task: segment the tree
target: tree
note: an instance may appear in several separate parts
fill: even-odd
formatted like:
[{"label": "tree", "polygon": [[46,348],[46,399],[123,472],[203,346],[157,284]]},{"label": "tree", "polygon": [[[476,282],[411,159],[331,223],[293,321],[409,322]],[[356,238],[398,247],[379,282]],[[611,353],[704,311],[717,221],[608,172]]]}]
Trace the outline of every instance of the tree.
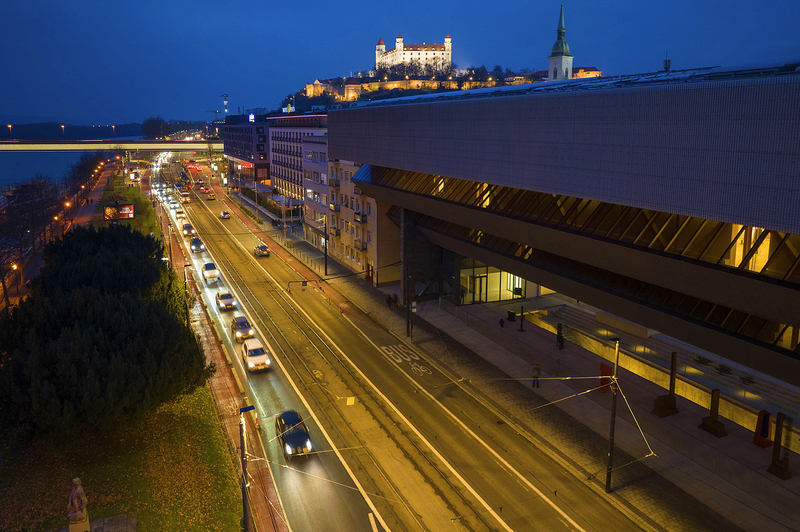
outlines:
[{"label": "tree", "polygon": [[159,116],[155,117],[151,116],[142,122],[142,133],[145,138],[150,139],[161,137],[170,133],[170,128],[166,121]]},{"label": "tree", "polygon": [[23,430],[36,433],[67,435],[83,430],[98,430],[137,417],[203,384],[215,370],[214,365],[207,365],[197,339],[185,324],[185,298],[182,281],[162,262],[163,248],[159,242],[125,226],[109,226],[99,230],[77,228],[46,248],[47,263],[33,283],[31,295],[6,316],[0,318],[0,431]]},{"label": "tree", "polygon": [[491,75],[494,80],[498,82],[502,82],[504,79],[504,71],[501,65],[495,65],[495,66],[491,72]]}]

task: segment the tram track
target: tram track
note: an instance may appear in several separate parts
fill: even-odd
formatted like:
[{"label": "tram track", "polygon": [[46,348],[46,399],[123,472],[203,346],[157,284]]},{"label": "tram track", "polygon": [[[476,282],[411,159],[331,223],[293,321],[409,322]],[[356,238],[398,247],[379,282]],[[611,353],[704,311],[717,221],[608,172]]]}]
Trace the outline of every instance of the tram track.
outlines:
[{"label": "tram track", "polygon": [[[360,479],[372,485],[383,500],[400,503],[404,516],[399,514],[397,504],[380,505],[394,514],[393,523],[407,529],[409,521],[415,525],[414,529],[430,530],[392,479],[392,474],[383,467],[361,435],[346,422],[341,399],[345,395],[359,398],[360,404],[380,430],[402,453],[404,458],[417,471],[448,510],[466,530],[492,530],[497,528],[489,523],[482,508],[465,494],[463,488],[431,454],[416,436],[401,428],[405,423],[384,400],[354,369],[349,361],[342,359],[337,346],[328,338],[323,337],[304,312],[299,311],[297,302],[287,294],[272,275],[257,266],[239,239],[230,240],[222,237],[228,229],[218,220],[192,212],[192,222],[208,243],[216,235],[214,257],[226,280],[253,312],[254,320],[289,370],[297,378],[306,396],[313,399],[317,414],[324,416],[326,427],[345,447],[363,449],[368,461],[354,451],[349,459],[357,461],[356,470],[375,470],[379,478]],[[322,362],[340,382],[320,384],[316,362]],[[229,258],[243,254],[249,259],[240,264]],[[338,319],[345,326],[344,321],[329,308],[330,318]],[[268,310],[262,300],[265,296],[272,311]]]}]

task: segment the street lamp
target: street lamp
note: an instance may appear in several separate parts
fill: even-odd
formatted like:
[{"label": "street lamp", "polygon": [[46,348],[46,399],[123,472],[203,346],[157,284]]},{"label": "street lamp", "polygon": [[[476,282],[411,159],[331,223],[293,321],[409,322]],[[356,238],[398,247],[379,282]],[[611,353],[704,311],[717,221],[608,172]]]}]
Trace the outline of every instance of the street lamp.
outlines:
[{"label": "street lamp", "polygon": [[610,425],[609,448],[607,459],[607,466],[605,491],[611,494],[611,478],[613,467],[614,440],[615,436],[615,425],[617,401],[618,385],[617,377],[619,360],[619,350],[620,338],[611,338],[610,341],[615,342],[615,360],[613,374],[611,381],[612,400]]},{"label": "street lamp", "polygon": [[183,268],[184,276],[184,284],[185,296],[187,300],[186,303],[186,320],[187,328],[190,327],[190,323],[189,306],[188,299],[187,294],[188,296],[187,281],[186,269],[191,264],[185,263]]},{"label": "street lamp", "polygon": [[115,137],[115,125],[110,126],[112,127],[113,136]]},{"label": "street lamp", "polygon": [[65,206],[67,209],[68,214],[67,215],[67,219],[70,219],[71,211],[71,203],[69,202],[65,202]]},{"label": "street lamp", "polygon": [[65,125],[62,125],[60,126],[62,130],[62,136],[65,136]]},{"label": "street lamp", "polygon": [[11,126],[10,124],[6,126],[9,128],[10,135],[10,137],[13,141],[12,124]]}]

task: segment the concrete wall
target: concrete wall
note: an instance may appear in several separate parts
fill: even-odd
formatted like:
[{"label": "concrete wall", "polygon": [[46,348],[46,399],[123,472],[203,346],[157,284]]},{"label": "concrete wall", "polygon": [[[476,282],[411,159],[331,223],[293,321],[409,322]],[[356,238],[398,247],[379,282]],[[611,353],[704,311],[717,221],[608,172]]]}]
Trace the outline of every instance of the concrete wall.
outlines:
[{"label": "concrete wall", "polygon": [[753,79],[699,82],[498,97],[336,110],[329,113],[330,156],[369,164],[590,199],[800,234],[800,74]]}]

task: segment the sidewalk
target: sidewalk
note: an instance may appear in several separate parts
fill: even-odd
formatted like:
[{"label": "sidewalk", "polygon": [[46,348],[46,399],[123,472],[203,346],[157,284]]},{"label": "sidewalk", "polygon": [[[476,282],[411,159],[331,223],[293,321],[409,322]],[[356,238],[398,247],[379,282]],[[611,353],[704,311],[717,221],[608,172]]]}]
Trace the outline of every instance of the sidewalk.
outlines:
[{"label": "sidewalk", "polygon": [[[729,436],[718,439],[697,427],[708,411],[678,397],[678,414],[661,419],[650,413],[655,397],[666,393],[662,388],[621,369],[618,377],[623,395],[618,399],[612,494],[605,493],[611,394],[596,391],[548,404],[598,386],[598,380],[561,380],[567,376],[599,376],[600,357],[567,341],[564,350],[557,350],[555,336],[526,322],[522,333],[518,331],[519,322],[508,322],[502,332],[527,342],[535,356],[524,358],[509,352],[439,307],[439,301],[418,303],[412,344],[432,362],[459,378],[463,378],[489,406],[516,423],[560,464],[575,474],[646,530],[800,530],[800,479],[781,480],[767,472],[773,448],[762,449],[752,443],[753,433],[720,418]],[[387,308],[386,294],[400,293],[399,285],[376,289],[357,275],[328,281],[340,295],[407,342],[405,309]],[[282,246],[274,252],[306,263],[317,272],[323,253],[301,239],[299,231],[287,247],[282,231],[262,231],[272,225],[268,222],[256,231]],[[486,323],[496,324],[507,312],[497,305],[483,304],[474,312],[485,314]],[[328,278],[352,273],[328,256]],[[531,390],[531,364],[538,363],[542,370],[541,387]],[[626,405],[626,399],[642,429],[642,436]]]}]

